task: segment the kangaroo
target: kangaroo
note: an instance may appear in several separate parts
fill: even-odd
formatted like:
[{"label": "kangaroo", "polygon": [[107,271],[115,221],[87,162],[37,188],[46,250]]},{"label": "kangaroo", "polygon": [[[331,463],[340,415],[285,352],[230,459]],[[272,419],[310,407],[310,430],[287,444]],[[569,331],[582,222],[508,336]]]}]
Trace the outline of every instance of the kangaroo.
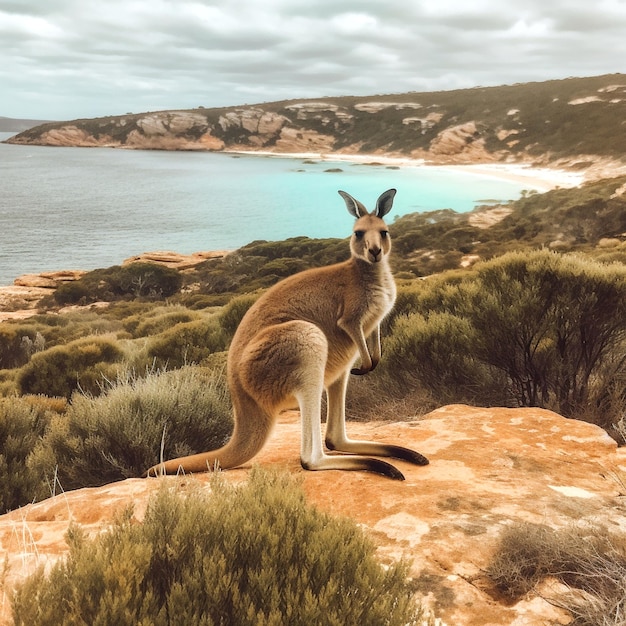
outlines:
[{"label": "kangaroo", "polygon": [[[227,363],[227,375],[234,411],[234,430],[231,438],[223,447],[216,450],[174,459],[154,466],[143,475],[153,476],[166,473],[206,471],[218,465],[223,469],[237,467],[252,459],[263,447],[280,412],[298,405],[301,415],[301,466],[308,470],[365,470],[403,481],[404,475],[390,463],[363,455],[392,457],[420,465],[428,465],[428,460],[420,454],[404,447],[348,439],[345,425],[345,399],[349,375],[363,375],[374,370],[381,357],[380,323],[393,307],[396,291],[388,260],[392,243],[383,217],[391,210],[396,190],[391,188],[379,197],[372,213],[345,191],[339,191],[350,214],[356,218],[350,242],[351,258],[338,264],[306,270],[282,280],[263,294],[243,317],[230,346]],[[350,453],[354,456],[328,454],[324,451],[321,434],[321,398],[325,388],[327,397],[326,447],[331,451]]]}]

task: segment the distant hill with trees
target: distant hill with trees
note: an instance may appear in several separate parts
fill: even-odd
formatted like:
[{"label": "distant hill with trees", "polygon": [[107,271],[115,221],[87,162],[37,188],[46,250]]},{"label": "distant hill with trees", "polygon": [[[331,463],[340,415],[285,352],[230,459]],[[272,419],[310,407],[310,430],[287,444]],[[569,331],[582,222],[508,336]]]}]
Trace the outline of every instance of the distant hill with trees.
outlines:
[{"label": "distant hill with trees", "polygon": [[196,150],[262,150],[280,152],[335,152],[402,155],[440,163],[455,163],[501,161],[585,168],[597,166],[598,162],[622,161],[626,142],[626,74],[611,74],[601,76],[447,91],[291,100],[233,107],[153,112],[49,123],[31,128],[10,139],[10,143]]}]

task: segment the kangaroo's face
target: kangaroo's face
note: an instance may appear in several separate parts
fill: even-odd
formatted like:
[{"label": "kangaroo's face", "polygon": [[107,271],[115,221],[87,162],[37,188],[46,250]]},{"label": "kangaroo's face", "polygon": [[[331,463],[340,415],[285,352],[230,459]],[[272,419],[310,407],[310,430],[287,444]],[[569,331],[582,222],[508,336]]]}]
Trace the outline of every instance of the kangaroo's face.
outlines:
[{"label": "kangaroo's face", "polygon": [[350,214],[357,218],[354,226],[350,244],[351,251],[353,256],[364,260],[369,263],[375,264],[386,258],[391,249],[391,242],[387,226],[382,218],[391,210],[396,189],[389,189],[378,198],[375,209],[370,213],[363,204],[356,200],[349,194],[343,191],[338,192],[343,197]]},{"label": "kangaroo's face", "polygon": [[351,251],[354,256],[373,264],[378,263],[390,253],[391,247],[391,241],[388,229],[384,220],[372,214],[366,214],[355,222],[351,239],[350,244]]}]

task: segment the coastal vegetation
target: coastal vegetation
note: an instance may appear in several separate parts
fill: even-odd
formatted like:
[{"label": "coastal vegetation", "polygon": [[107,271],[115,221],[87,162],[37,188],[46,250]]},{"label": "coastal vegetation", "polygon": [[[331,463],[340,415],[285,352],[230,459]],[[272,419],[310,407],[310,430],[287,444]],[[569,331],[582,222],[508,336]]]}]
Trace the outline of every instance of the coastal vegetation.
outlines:
[{"label": "coastal vegetation", "polygon": [[[411,419],[439,405],[458,402],[490,406],[538,406],[599,425],[623,445],[626,433],[626,176],[540,194],[526,192],[520,200],[499,206],[488,204],[467,215],[448,210],[403,216],[390,223],[399,300],[384,326],[383,359],[375,372],[350,382],[347,412],[350,419]],[[0,323],[0,514],[65,490],[96,486],[138,475],[160,460],[216,448],[228,439],[233,425],[225,375],[225,356],[240,319],[265,289],[297,271],[340,261],[347,257],[347,240],[297,238],[279,242],[255,241],[222,258],[211,259],[183,272],[147,262],[99,269],[56,289],[31,318]],[[211,479],[211,494],[160,492],[151,501],[143,524],[137,524],[129,508],[110,529],[91,540],[74,526],[68,534],[69,556],[47,571],[41,570],[19,588],[12,601],[15,624],[121,623],[220,623],[226,600],[230,618],[242,624],[316,623],[367,624],[425,624],[404,563],[382,566],[361,530],[350,522],[325,516],[307,505],[302,491],[287,477],[254,469],[246,486],[229,486],[218,474]],[[587,168],[592,154],[609,160],[623,155],[622,76],[611,76],[430,94],[323,99],[324,109],[303,101],[264,104],[260,113],[298,120],[299,130],[332,137],[333,147],[412,154],[430,150],[443,131],[472,122],[466,145],[479,143],[488,154],[546,163],[564,159]],[[619,623],[623,620],[624,538],[586,529],[560,530],[528,524],[506,527],[485,574],[508,601],[516,601],[548,579],[560,581],[575,593],[558,601],[582,624]],[[199,110],[185,131],[188,140],[199,140],[208,128],[224,145],[249,142],[254,133],[233,110]],[[93,138],[123,143],[146,129],[146,114],[75,122]],[[21,133],[26,142],[63,125],[59,122]],[[264,146],[275,147],[279,134],[268,134]]]},{"label": "coastal vegetation", "polygon": [[[621,194],[626,178],[617,178],[541,194],[529,194],[505,207],[507,215],[487,228],[477,226],[475,217],[494,209],[488,205],[466,215],[448,211],[399,217],[390,226],[396,249],[392,257],[399,290],[395,309],[385,323],[384,358],[373,374],[350,382],[347,415],[352,419],[412,417],[445,403],[461,402],[485,405],[546,407],[568,417],[597,423],[621,443],[620,426],[626,402],[626,198]],[[225,356],[240,319],[264,289],[297,270],[342,261],[348,253],[345,239],[313,240],[301,237],[279,242],[256,241],[224,257],[208,260],[184,272],[145,263],[93,271],[55,291],[42,306],[47,310],[24,320],[0,323],[0,442],[2,446],[0,480],[8,487],[2,505],[5,510],[48,496],[58,480],[65,490],[136,476],[159,460],[159,455],[178,456],[216,447],[229,436],[232,425],[225,383]],[[55,314],[54,309],[71,304],[80,306],[71,313]]]},{"label": "coastal vegetation", "polygon": [[616,626],[623,623],[626,616],[626,545],[622,534],[610,532],[604,527],[600,533],[598,527],[579,525],[562,529],[555,529],[543,524],[518,523],[505,528],[500,537],[496,551],[485,572],[500,594],[512,603],[518,601],[547,581],[560,583],[560,590],[550,602],[567,610],[572,616],[571,624],[586,626]]},{"label": "coastal vegetation", "polygon": [[414,626],[430,624],[413,597],[412,585],[407,581],[408,565],[402,562],[383,565],[376,556],[374,544],[353,521],[325,515],[307,503],[302,489],[286,474],[252,470],[248,483],[235,487],[214,474],[210,494],[196,490],[186,494],[162,489],[150,500],[143,524],[134,523],[132,507],[124,512],[110,530],[90,540],[77,526],[68,531],[69,555],[46,574],[43,566],[19,588],[13,600],[15,625],[42,626],[65,624],[114,624],[119,625],[226,624],[276,626],[284,624],[323,624],[347,626]]}]

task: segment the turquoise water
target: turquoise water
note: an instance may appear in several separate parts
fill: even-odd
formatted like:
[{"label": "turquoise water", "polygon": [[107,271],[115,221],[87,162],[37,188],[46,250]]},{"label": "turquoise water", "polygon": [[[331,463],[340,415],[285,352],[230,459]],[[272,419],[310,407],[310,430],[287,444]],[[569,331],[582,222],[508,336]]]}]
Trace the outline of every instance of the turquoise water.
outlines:
[{"label": "turquoise water", "polygon": [[233,249],[257,239],[280,240],[293,236],[342,237],[350,233],[352,220],[336,190],[343,189],[372,209],[378,195],[390,187],[399,189],[391,217],[412,212],[449,208],[464,212],[485,201],[516,199],[526,185],[473,175],[452,168],[412,167],[390,168],[385,166],[323,162],[311,163],[303,159],[188,152],[132,151],[101,148],[57,148],[0,144],[0,285],[10,284],[20,274],[63,269],[92,269],[121,263],[126,258],[145,251],[172,250],[184,253],[216,249]]}]

